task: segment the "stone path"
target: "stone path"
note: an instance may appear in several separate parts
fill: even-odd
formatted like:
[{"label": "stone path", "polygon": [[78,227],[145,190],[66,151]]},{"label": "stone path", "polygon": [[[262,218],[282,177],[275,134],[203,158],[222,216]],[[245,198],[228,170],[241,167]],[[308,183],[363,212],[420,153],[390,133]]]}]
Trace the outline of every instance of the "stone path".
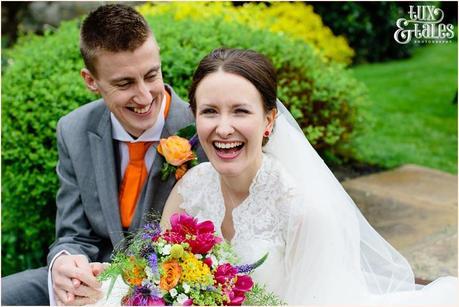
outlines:
[{"label": "stone path", "polygon": [[458,218],[458,180],[456,176],[429,168],[413,165],[405,165],[396,169],[353,179],[342,182],[343,186],[354,200],[371,225],[400,252],[405,256],[411,265],[419,282],[427,282],[444,275],[458,276],[458,238],[457,234]]}]

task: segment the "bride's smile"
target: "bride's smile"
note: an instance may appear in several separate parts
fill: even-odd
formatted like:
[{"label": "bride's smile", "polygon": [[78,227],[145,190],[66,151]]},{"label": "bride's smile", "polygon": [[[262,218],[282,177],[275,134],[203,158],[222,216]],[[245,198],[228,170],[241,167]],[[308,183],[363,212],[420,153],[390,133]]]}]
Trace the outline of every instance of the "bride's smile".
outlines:
[{"label": "bride's smile", "polygon": [[224,160],[228,160],[237,158],[242,150],[244,146],[244,142],[236,141],[214,141],[213,144],[214,147],[216,152],[216,155],[220,158]]}]

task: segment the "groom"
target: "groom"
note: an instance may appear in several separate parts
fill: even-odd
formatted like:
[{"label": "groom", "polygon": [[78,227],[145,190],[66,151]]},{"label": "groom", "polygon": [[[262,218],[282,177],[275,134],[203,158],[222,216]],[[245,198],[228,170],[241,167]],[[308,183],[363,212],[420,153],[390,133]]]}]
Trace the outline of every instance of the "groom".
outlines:
[{"label": "groom", "polygon": [[[159,47],[145,19],[131,7],[116,4],[102,6],[89,14],[81,26],[80,48],[86,67],[80,71],[88,90],[101,95],[102,99],[86,104],[60,119],[57,128],[57,138],[59,157],[57,172],[60,182],[57,198],[56,241],[51,245],[48,257],[48,267],[19,273],[2,279],[2,305],[36,305],[53,304],[78,305],[90,303],[89,297],[101,293],[95,276],[103,270],[102,262],[108,262],[114,247],[121,243],[126,233],[138,229],[145,221],[148,212],[155,211],[161,213],[166,200],[176,181],[173,176],[162,182],[160,171],[164,159],[156,151],[158,139],[167,137],[193,122],[193,116],[188,107],[162,79]],[[198,154],[200,161],[206,158],[199,147]]]}]

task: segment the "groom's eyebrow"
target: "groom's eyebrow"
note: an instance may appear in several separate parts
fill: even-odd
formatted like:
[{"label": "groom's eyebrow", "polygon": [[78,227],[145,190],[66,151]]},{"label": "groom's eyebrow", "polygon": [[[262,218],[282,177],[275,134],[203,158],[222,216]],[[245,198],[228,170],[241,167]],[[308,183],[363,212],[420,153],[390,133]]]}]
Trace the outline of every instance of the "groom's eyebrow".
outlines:
[{"label": "groom's eyebrow", "polygon": [[[115,84],[122,81],[131,81],[135,80],[135,78],[126,76],[122,76],[122,77],[115,78],[110,80],[109,82],[112,84]],[[159,72],[161,68],[161,65],[156,65],[150,69],[145,75],[146,76],[153,74],[155,74]]]},{"label": "groom's eyebrow", "polygon": [[145,75],[146,76],[150,75],[154,73],[155,73],[155,74],[159,72],[161,68],[161,65],[157,65],[155,66],[148,71]]}]

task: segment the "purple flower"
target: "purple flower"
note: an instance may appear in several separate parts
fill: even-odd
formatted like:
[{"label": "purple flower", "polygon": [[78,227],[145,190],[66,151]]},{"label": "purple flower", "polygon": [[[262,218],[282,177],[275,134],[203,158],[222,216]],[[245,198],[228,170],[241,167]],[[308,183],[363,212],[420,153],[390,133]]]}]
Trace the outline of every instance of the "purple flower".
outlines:
[{"label": "purple flower", "polygon": [[149,223],[144,225],[144,232],[142,235],[142,239],[145,240],[152,240],[150,241],[156,240],[156,238],[160,235],[161,231],[160,226],[158,223]]},{"label": "purple flower", "polygon": [[189,142],[192,148],[193,147],[194,147],[198,141],[198,136],[196,133],[189,141]]},{"label": "purple flower", "polygon": [[235,270],[236,269],[238,274],[247,274],[254,270],[262,264],[264,263],[268,256],[268,254],[267,252],[264,256],[254,263],[250,264],[235,266]]},{"label": "purple flower", "polygon": [[159,291],[151,284],[146,284],[142,286],[135,286],[132,296],[124,298],[122,303],[125,305],[136,306],[164,306],[165,302],[159,295]]},{"label": "purple flower", "polygon": [[147,260],[148,260],[149,265],[152,270],[152,271],[154,274],[158,272],[157,260],[157,256],[154,252],[149,255]]},{"label": "purple flower", "polygon": [[236,266],[237,272],[237,273],[242,274],[246,274],[254,270],[253,265],[249,264],[244,264],[246,265],[242,265]]},{"label": "purple flower", "polygon": [[151,244],[146,246],[145,246],[141,249],[140,254],[140,256],[148,260],[149,255],[156,252]]}]

